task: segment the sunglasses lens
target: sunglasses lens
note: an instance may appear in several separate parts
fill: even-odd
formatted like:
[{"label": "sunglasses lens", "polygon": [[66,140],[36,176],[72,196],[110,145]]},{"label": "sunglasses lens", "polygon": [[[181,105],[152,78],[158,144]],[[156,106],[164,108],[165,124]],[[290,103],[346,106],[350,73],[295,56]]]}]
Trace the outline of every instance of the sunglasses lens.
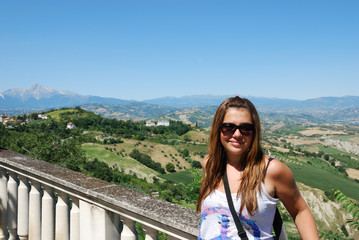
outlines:
[{"label": "sunglasses lens", "polygon": [[233,133],[234,133],[236,129],[236,125],[229,123],[226,123],[222,124],[221,130],[223,134],[227,136],[229,135],[233,135]]},{"label": "sunglasses lens", "polygon": [[238,128],[242,135],[247,136],[248,136],[252,135],[254,128],[253,124],[247,123],[243,123],[238,126],[234,124],[230,123],[225,123],[221,125],[221,130],[223,134],[223,135],[227,136],[232,135],[234,134],[237,128]]},{"label": "sunglasses lens", "polygon": [[240,131],[242,135],[248,136],[252,134],[253,130],[254,129],[253,124],[241,124],[239,127]]}]

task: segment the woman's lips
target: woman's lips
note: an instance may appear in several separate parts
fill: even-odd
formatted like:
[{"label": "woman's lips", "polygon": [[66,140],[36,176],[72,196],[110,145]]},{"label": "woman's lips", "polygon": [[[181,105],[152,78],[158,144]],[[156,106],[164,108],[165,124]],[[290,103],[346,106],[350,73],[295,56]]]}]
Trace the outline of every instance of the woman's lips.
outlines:
[{"label": "woman's lips", "polygon": [[229,142],[234,146],[238,147],[243,145],[244,143],[245,142],[231,141]]}]

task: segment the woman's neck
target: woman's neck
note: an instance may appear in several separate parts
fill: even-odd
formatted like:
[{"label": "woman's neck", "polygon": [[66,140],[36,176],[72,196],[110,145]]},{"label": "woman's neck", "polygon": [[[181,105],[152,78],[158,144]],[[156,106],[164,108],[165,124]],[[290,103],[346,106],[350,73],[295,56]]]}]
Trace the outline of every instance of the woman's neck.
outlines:
[{"label": "woman's neck", "polygon": [[227,161],[227,164],[232,167],[236,169],[238,171],[243,171],[241,168],[240,163],[235,163]]},{"label": "woman's neck", "polygon": [[236,155],[228,156],[227,154],[226,159],[227,159],[227,163],[231,166],[235,168],[239,171],[243,171],[245,167],[245,163],[243,162],[246,160],[244,160],[242,155]]}]

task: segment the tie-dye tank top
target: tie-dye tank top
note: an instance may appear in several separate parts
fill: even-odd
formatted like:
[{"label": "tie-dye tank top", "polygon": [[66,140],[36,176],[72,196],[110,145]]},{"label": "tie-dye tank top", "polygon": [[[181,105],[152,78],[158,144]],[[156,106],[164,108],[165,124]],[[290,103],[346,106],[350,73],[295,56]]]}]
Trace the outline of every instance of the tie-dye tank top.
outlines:
[{"label": "tie-dye tank top", "polygon": [[[201,208],[201,224],[199,232],[198,240],[202,240],[227,239],[239,239],[238,232],[228,205],[225,193],[216,190],[203,200]],[[257,193],[258,208],[252,217],[244,207],[244,209],[240,218],[241,222],[249,240],[254,240],[273,239],[272,228],[274,216],[278,199],[270,196],[266,191],[262,182],[261,190],[261,194]],[[238,215],[241,201],[240,196],[237,200],[237,195],[235,192],[232,196],[234,206]]]}]

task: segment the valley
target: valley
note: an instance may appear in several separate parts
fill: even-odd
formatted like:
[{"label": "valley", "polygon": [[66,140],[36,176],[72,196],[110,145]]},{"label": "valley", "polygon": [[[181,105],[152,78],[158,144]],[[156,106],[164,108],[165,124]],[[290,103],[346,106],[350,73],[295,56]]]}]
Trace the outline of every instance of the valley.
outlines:
[{"label": "valley", "polygon": [[[267,153],[278,158],[292,169],[301,192],[311,208],[321,231],[328,231],[324,229],[337,231],[338,221],[344,223],[351,215],[342,211],[339,203],[330,200],[327,195],[335,189],[339,189],[346,194],[354,199],[359,200],[359,181],[356,181],[359,167],[358,155],[353,152],[348,152],[335,144],[331,144],[327,140],[345,142],[354,146],[352,150],[356,149],[355,143],[359,133],[356,128],[339,125],[321,125],[311,126],[295,125],[289,126],[284,123],[278,123],[264,128],[263,146]],[[110,165],[116,165],[128,174],[134,174],[153,183],[154,176],[162,181],[169,179],[180,184],[188,184],[194,181],[194,177],[189,159],[200,162],[207,149],[208,130],[202,129],[195,129],[178,138],[175,145],[152,142],[150,138],[142,141],[130,139],[123,139],[123,143],[110,145],[87,143],[81,146],[89,158],[98,158]],[[175,164],[175,173],[159,174],[155,171],[145,167],[134,160],[128,155],[133,149],[137,149],[141,152],[149,155],[155,161],[164,166],[169,163]],[[287,230],[295,240],[296,228],[282,205],[281,212],[284,217]],[[187,158],[180,155],[183,149],[187,149],[189,153]],[[356,238],[357,234],[347,227],[347,231]],[[181,203],[194,209],[194,203],[187,204]],[[201,175],[201,170],[196,172]],[[120,157],[118,151],[122,153]]]},{"label": "valley", "polygon": [[[2,146],[43,160],[54,161],[60,156],[79,156],[62,162],[53,162],[56,164],[87,173],[87,174],[118,183],[135,190],[141,191],[190,208],[194,208],[202,174],[200,163],[207,151],[209,128],[175,121],[175,117],[169,119],[170,123],[169,127],[147,127],[144,121],[120,120],[113,118],[106,118],[78,107],[74,109],[51,110],[41,113],[49,118],[32,120],[25,124],[21,124],[28,117],[24,116],[13,117],[19,121],[10,129],[2,128]],[[263,134],[262,146],[266,153],[284,162],[293,172],[303,195],[312,209],[320,231],[343,234],[343,226],[352,237],[358,237],[344,221],[350,217],[330,195],[337,188],[355,201],[359,201],[359,182],[358,178],[359,164],[358,145],[359,129],[357,125],[334,123],[319,123],[308,118],[299,118],[286,114],[261,113]],[[293,240],[298,237],[293,222],[282,206],[281,211],[288,232]],[[175,115],[188,122],[194,114],[211,116],[209,112],[177,111]],[[150,159],[150,163],[145,164],[132,154],[137,151],[141,158]],[[75,129],[66,129],[66,124],[70,122],[74,123]],[[336,219],[330,218],[334,215],[339,217],[342,225],[338,226]],[[60,144],[56,151],[52,150],[55,142]],[[153,168],[153,163],[160,165],[161,169]],[[163,119],[159,117],[151,120]]]}]

